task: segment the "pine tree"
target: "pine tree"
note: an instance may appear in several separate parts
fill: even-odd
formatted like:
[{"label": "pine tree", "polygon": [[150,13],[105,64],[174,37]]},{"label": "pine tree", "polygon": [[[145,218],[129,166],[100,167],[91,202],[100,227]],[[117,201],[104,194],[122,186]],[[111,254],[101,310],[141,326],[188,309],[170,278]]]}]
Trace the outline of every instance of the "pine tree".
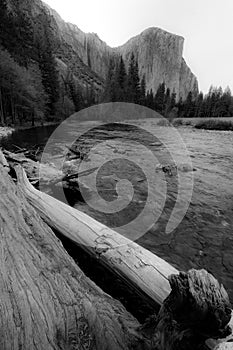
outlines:
[{"label": "pine tree", "polygon": [[174,90],[171,96],[170,107],[171,109],[175,107],[176,105],[176,94]]},{"label": "pine tree", "polygon": [[155,110],[162,114],[164,114],[165,108],[166,97],[165,90],[165,83],[163,82],[164,83],[160,84],[155,95]]},{"label": "pine tree", "polygon": [[144,74],[142,80],[141,78],[140,89],[140,103],[141,105],[145,105],[146,103],[146,83],[145,76]]},{"label": "pine tree", "polygon": [[18,120],[21,122],[29,118],[34,122],[35,118],[43,118],[47,97],[46,93],[43,89],[42,80],[39,68],[35,63],[30,65],[27,69],[19,65],[7,51],[0,48],[0,98],[1,122],[5,123],[7,119],[11,118],[11,121],[14,125]]},{"label": "pine tree", "polygon": [[46,92],[49,97],[48,106],[48,110],[50,115],[54,115],[56,110],[55,105],[58,100],[59,96],[59,86],[58,73],[56,69],[56,64],[55,59],[53,53],[53,36],[51,32],[49,19],[45,13],[40,19],[40,24],[37,28],[36,33],[35,44],[37,48],[37,53],[39,66],[42,74],[42,81]]},{"label": "pine tree", "polygon": [[105,86],[102,97],[102,101],[105,102],[111,102],[115,100],[114,82],[115,76],[115,62],[111,57],[108,69],[107,78],[106,76]]},{"label": "pine tree", "polygon": [[183,97],[180,97],[178,103],[176,105],[178,109],[178,117],[180,118],[184,117],[184,102],[182,98]]},{"label": "pine tree", "polygon": [[115,86],[116,92],[116,100],[119,101],[125,101],[126,96],[127,80],[127,76],[124,62],[122,57],[121,55],[119,63],[116,66],[115,78],[116,82]]},{"label": "pine tree", "polygon": [[27,66],[30,60],[30,54],[33,44],[33,29],[32,24],[30,19],[26,13],[17,9],[17,3],[14,2],[14,13],[7,8],[7,3],[5,0],[1,0],[0,5],[0,19],[1,17],[0,26],[0,45],[6,49],[17,62],[21,65]]},{"label": "pine tree", "polygon": [[136,103],[140,103],[140,81],[139,77],[138,64],[136,60],[135,59],[134,53],[132,53],[130,59],[129,67],[128,72],[127,91],[127,101],[129,102]]},{"label": "pine tree", "polygon": [[199,118],[203,117],[203,105],[204,97],[202,92],[200,92],[197,97],[196,101],[195,102],[195,115],[194,115],[195,117]]},{"label": "pine tree", "polygon": [[194,117],[195,113],[195,108],[193,99],[191,90],[188,94],[187,98],[184,105],[184,117],[189,117],[187,118]]},{"label": "pine tree", "polygon": [[217,115],[219,117],[230,117],[232,116],[233,108],[233,99],[231,93],[231,91],[229,87],[227,87],[222,95],[219,99],[219,107]]},{"label": "pine tree", "polygon": [[164,103],[164,116],[167,117],[171,109],[170,103],[171,103],[170,89],[168,88],[167,87],[166,91]]},{"label": "pine tree", "polygon": [[147,92],[146,97],[145,105],[149,108],[154,109],[154,97],[152,89],[149,89],[151,90]]},{"label": "pine tree", "polygon": [[10,19],[8,14],[6,2],[5,0],[1,0],[0,3],[0,44],[3,48],[7,48],[7,44],[10,37],[10,32],[12,25],[11,19]]}]

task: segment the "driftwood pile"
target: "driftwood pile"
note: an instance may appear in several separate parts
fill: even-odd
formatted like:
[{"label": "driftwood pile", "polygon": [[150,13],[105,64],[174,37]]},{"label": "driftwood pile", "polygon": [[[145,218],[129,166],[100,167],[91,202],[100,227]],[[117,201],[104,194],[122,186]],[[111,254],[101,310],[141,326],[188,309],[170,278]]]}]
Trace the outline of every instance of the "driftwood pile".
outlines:
[{"label": "driftwood pile", "polygon": [[[17,165],[21,165],[25,171],[29,181],[31,184],[37,187],[40,183],[40,185],[46,193],[51,193],[51,189],[57,186],[58,187],[62,186],[67,189],[71,188],[79,191],[79,178],[88,174],[95,171],[96,168],[91,169],[91,171],[81,171],[72,172],[62,170],[58,170],[54,165],[50,163],[46,164],[42,164],[37,161],[34,151],[28,151],[24,149],[19,148],[18,151],[13,153],[4,149],[1,153],[4,157],[9,167],[13,168]],[[77,159],[80,155],[75,153],[74,157],[68,159]]]},{"label": "driftwood pile", "polygon": [[[30,183],[22,167],[26,161],[17,166],[9,164],[4,155],[0,152],[0,267],[0,349],[53,350],[96,349],[100,350],[137,349],[160,350],[205,349],[215,343],[206,339],[230,337],[231,329],[228,325],[231,318],[231,308],[227,293],[214,277],[203,270],[192,270],[187,273],[180,273],[166,262],[82,213],[35,189]],[[89,279],[84,274],[67,253],[51,228],[52,227],[75,242],[101,261],[108,269],[112,269],[119,276],[162,306],[158,315],[153,315],[142,325],[117,301],[106,294]],[[17,178],[16,182],[11,179],[12,165]],[[220,345],[224,350],[231,342]]]}]

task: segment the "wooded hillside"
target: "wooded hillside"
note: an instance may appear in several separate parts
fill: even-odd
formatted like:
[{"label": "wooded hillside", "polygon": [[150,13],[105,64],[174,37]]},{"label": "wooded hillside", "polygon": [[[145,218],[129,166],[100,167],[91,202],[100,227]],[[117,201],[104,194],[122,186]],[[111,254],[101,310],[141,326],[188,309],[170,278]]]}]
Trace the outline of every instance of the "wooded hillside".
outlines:
[{"label": "wooded hillside", "polygon": [[[63,119],[84,106],[93,103],[93,93],[88,88],[86,92],[80,87],[77,80],[71,72],[67,71],[63,74],[59,71],[57,62],[54,53],[57,45],[59,45],[51,26],[51,17],[42,6],[39,14],[32,16],[30,12],[30,2],[27,11],[21,7],[20,1],[14,1],[13,6],[9,7],[9,1],[2,0],[0,4],[0,116],[0,121],[2,125],[6,124],[24,124],[29,121],[33,125],[35,121],[43,122],[54,118],[59,119]],[[84,96],[86,100],[84,103]]]}]

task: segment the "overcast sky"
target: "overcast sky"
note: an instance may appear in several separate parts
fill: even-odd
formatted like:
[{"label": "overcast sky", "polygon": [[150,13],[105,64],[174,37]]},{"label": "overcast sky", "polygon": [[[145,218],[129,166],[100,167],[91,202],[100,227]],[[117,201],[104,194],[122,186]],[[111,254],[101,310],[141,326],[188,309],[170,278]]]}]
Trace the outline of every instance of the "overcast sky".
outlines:
[{"label": "overcast sky", "polygon": [[58,12],[61,16],[65,20],[75,24],[85,32],[94,32],[110,46],[118,46],[123,44],[130,38],[138,34],[148,27],[159,27],[170,32],[183,36],[185,38],[184,51],[183,55],[186,61],[198,79],[200,89],[206,93],[211,84],[215,86],[221,86],[224,88],[229,85],[233,93],[233,0],[87,0],[43,0]]}]

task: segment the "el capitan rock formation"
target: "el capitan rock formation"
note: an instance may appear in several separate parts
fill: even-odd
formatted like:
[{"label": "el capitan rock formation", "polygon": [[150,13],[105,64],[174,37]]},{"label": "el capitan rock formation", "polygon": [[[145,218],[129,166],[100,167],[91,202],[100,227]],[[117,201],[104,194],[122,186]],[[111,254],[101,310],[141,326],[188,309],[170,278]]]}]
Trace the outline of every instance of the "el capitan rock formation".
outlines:
[{"label": "el capitan rock formation", "polygon": [[125,44],[117,49],[123,57],[126,62],[129,62],[131,53],[133,51],[138,60],[140,78],[145,74],[147,90],[156,91],[160,83],[165,82],[166,86],[170,88],[171,91],[175,91],[178,97],[186,98],[190,90],[195,94],[198,92],[198,83],[196,78],[187,65],[182,56],[183,50],[184,38],[180,36],[169,33],[159,28],[148,28],[137,36],[131,39]]},{"label": "el capitan rock formation", "polygon": [[[28,11],[30,18],[39,18],[42,13],[46,13],[50,20],[50,24],[53,31],[55,44],[54,53],[61,73],[66,74],[68,69],[72,72],[81,86],[94,86],[96,91],[101,91],[103,87],[111,57],[118,55],[122,55],[127,66],[132,51],[138,60],[140,79],[145,74],[147,91],[152,89],[155,93],[160,83],[164,81],[166,85],[172,92],[176,92],[177,98],[181,97],[185,100],[190,90],[195,95],[198,91],[198,83],[195,76],[185,62],[182,56],[183,52],[184,37],[169,33],[159,28],[151,28],[147,29],[121,46],[116,48],[111,48],[94,33],[84,33],[75,24],[66,23],[56,11],[52,9],[46,4],[39,0],[23,0],[19,5],[23,11]],[[13,7],[12,0],[8,0],[9,6]]]}]

